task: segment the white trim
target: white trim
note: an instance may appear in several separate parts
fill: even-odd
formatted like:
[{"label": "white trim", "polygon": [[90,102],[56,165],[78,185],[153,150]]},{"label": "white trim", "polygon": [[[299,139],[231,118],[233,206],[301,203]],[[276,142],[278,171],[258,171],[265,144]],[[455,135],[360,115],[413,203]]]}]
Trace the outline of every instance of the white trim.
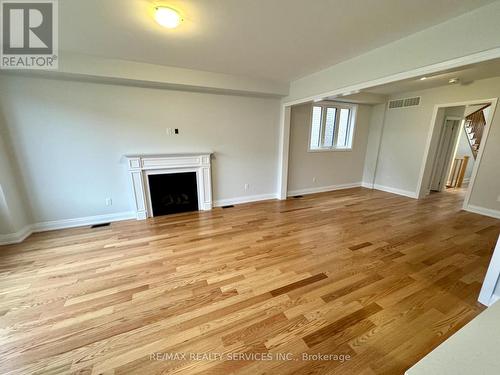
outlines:
[{"label": "white trim", "polygon": [[280,130],[279,149],[278,178],[278,188],[277,193],[278,199],[283,200],[287,199],[288,179],[289,149],[290,143],[291,117],[291,107],[282,106],[280,113]]},{"label": "white trim", "polygon": [[357,183],[353,183],[334,185],[326,186],[310,188],[301,189],[289,191],[287,195],[289,196],[303,195],[319,193],[346,189],[352,188],[359,187],[361,186],[361,182],[355,182]]},{"label": "white trim", "polygon": [[[442,143],[445,142],[446,128],[448,121],[453,122],[450,135],[451,139],[451,143],[453,146],[449,154],[445,155],[445,164],[438,182],[438,191],[441,192],[445,190],[454,160],[457,151],[462,129],[463,131],[464,122],[463,118],[455,116],[445,116],[444,122],[441,126],[440,132],[437,145],[436,154],[433,163],[429,181],[429,185],[426,191],[430,193],[434,180],[437,176],[439,164],[437,156],[439,151],[443,145]],[[458,121],[458,125],[456,129],[454,127]]]},{"label": "white trim", "polygon": [[500,211],[492,209],[490,209],[470,204],[465,207],[463,207],[464,210],[470,212],[478,214],[495,218],[500,219]]},{"label": "white trim", "polygon": [[429,75],[443,71],[490,60],[500,58],[500,47],[477,53],[418,68],[402,72],[376,79],[355,84],[334,90],[299,99],[283,102],[283,106],[290,106],[312,101],[320,101],[327,97],[336,96],[341,96],[349,92],[355,91],[359,91],[377,86],[422,76]]},{"label": "white trim", "polygon": [[484,305],[489,306],[498,300],[499,296],[494,295],[494,292],[500,277],[500,238],[499,238],[488,268],[479,296],[478,301]]},{"label": "white trim", "polygon": [[214,201],[214,207],[220,207],[224,206],[241,204],[260,201],[279,199],[280,198],[275,195],[277,194],[261,194],[263,195],[258,195],[238,197],[234,198],[225,199]]},{"label": "white trim", "polygon": [[[326,101],[313,103],[310,107],[309,120],[308,124],[309,126],[309,130],[307,152],[313,153],[318,152],[348,152],[353,151],[354,147],[355,134],[357,126],[356,125],[358,106],[357,104],[346,103],[333,101]],[[339,128],[340,116],[342,108],[349,110],[348,127],[348,134],[350,142],[350,146],[346,148],[338,147],[337,145]],[[318,143],[318,148],[311,149],[312,119],[314,107],[322,107],[320,122],[320,131]],[[322,146],[325,136],[326,122],[327,118],[325,110],[335,108],[334,133],[331,147]]]},{"label": "white trim", "polygon": [[468,207],[469,205],[472,192],[480,165],[492,124],[498,101],[498,98],[493,98],[491,101],[491,108],[488,113],[488,117],[489,118],[485,119],[486,123],[481,140],[477,156],[473,166],[473,170],[467,188],[466,194],[463,205],[464,209]]},{"label": "white trim", "polygon": [[135,219],[137,214],[133,211],[123,212],[118,213],[92,216],[78,218],[57,220],[32,224],[25,227],[16,233],[4,235],[0,235],[0,245],[4,245],[20,243],[33,233],[40,232],[62,229],[87,226],[104,223],[121,221]]},{"label": "white trim", "polygon": [[211,210],[213,206],[212,195],[211,160],[212,153],[208,152],[206,153],[174,154],[144,155],[126,155],[128,171],[130,178],[130,190],[132,201],[136,210],[136,216],[137,220],[144,220],[148,217],[154,217],[152,210],[148,176],[154,174],[165,174],[191,172],[196,172],[197,186],[198,210],[205,211]]},{"label": "white trim", "polygon": [[4,245],[13,244],[19,243],[23,241],[29,236],[33,233],[32,227],[33,226],[29,225],[23,228],[17,232],[10,234],[0,234],[0,246]]},{"label": "white trim", "polygon": [[129,212],[124,212],[112,214],[99,215],[86,217],[59,220],[44,222],[37,223],[33,225],[33,232],[38,232],[62,229],[85,226],[93,225],[103,223],[120,221],[134,219],[136,216],[134,211],[127,211]]},{"label": "white trim", "polygon": [[471,194],[487,141],[492,122],[496,109],[498,98],[491,98],[487,99],[476,100],[439,104],[435,105],[431,121],[431,125],[428,134],[420,171],[417,187],[417,197],[420,198],[424,197],[428,192],[428,187],[423,186],[423,181],[427,167],[433,167],[428,163],[432,163],[432,161],[428,160],[429,156],[430,148],[434,135],[436,125],[436,121],[439,109],[442,108],[480,104],[487,103],[491,103],[491,107],[484,131],[482,137],[477,157],[474,163],[473,170],[467,189],[463,205],[463,209],[466,210],[469,204]]},{"label": "white trim", "polygon": [[366,182],[362,182],[361,186],[366,188],[378,190],[403,196],[415,199],[419,198],[418,197],[416,192],[404,190],[387,186],[380,185],[378,184],[374,184]]}]

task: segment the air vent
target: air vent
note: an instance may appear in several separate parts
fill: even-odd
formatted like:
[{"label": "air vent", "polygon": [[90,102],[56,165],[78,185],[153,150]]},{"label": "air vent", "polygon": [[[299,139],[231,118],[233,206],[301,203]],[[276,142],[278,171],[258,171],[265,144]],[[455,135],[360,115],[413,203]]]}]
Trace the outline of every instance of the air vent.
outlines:
[{"label": "air vent", "polygon": [[406,107],[418,106],[420,103],[420,97],[415,97],[411,98],[408,98],[400,99],[389,101],[389,109],[403,108]]},{"label": "air vent", "polygon": [[400,108],[402,108],[404,105],[404,100],[402,99],[398,99],[400,100],[393,100],[389,102],[389,109]]}]

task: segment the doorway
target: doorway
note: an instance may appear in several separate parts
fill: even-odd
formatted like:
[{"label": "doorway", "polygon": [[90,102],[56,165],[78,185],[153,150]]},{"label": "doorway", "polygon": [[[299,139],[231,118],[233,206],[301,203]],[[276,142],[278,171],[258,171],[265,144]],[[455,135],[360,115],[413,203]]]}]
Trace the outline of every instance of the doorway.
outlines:
[{"label": "doorway", "polygon": [[[447,186],[456,188],[457,181],[461,182],[459,191],[464,197],[463,207],[467,210],[470,197],[486,143],[492,119],[496,106],[497,98],[437,105],[435,106],[424,161],[422,165],[417,192],[420,199],[433,192],[440,192],[445,191]],[[469,123],[470,115],[482,110],[481,118],[483,122],[481,132],[480,142],[477,141],[476,130],[472,131],[471,124]],[[459,144],[465,141],[470,150],[470,155],[466,155]],[[468,163],[464,164],[464,156],[468,156]]]},{"label": "doorway", "polygon": [[462,118],[458,117],[454,117],[446,116],[442,127],[435,160],[429,189],[430,191],[439,192],[444,190],[447,186],[450,169],[452,165],[455,148],[460,132],[462,122]]}]

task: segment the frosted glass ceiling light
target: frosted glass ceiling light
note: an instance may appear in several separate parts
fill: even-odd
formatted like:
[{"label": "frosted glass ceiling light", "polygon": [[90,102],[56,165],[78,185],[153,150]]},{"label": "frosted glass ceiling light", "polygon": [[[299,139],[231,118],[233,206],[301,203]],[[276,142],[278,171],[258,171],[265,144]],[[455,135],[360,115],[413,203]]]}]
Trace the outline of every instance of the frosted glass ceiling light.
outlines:
[{"label": "frosted glass ceiling light", "polygon": [[155,20],[161,25],[167,28],[172,29],[178,27],[182,20],[180,13],[173,9],[168,7],[164,7],[160,6],[155,9]]}]

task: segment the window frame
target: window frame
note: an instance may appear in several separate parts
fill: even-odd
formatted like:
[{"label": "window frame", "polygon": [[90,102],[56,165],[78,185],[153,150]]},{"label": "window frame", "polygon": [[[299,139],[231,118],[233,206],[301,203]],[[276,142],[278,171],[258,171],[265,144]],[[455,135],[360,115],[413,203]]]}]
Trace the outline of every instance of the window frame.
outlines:
[{"label": "window frame", "polygon": [[[308,128],[308,142],[307,151],[312,153],[319,152],[353,152],[357,125],[356,124],[357,110],[358,106],[355,104],[335,102],[331,101],[332,102],[320,102],[314,103],[310,106]],[[311,148],[312,124],[313,111],[314,107],[322,107],[319,144],[323,143],[325,137],[326,121],[326,114],[327,108],[336,108],[335,119],[335,125],[333,143],[332,147],[325,147]],[[352,138],[350,147],[346,148],[338,148],[336,145],[338,140],[339,124],[341,109],[346,109],[350,110],[348,124],[348,135],[352,128]]]}]

